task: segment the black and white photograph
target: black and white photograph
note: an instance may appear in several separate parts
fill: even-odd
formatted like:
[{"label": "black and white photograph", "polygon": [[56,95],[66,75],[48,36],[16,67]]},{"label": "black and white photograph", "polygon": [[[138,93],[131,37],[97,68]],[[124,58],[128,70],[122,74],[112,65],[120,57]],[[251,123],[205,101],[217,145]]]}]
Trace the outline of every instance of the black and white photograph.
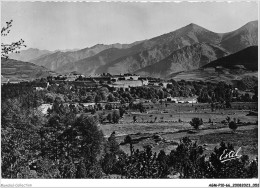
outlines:
[{"label": "black and white photograph", "polygon": [[116,1],[110,2],[70,1],[1,1],[1,180],[1,187],[107,187],[145,187],[259,187],[258,160],[258,18],[259,1],[213,1],[199,2],[179,1],[146,2]]}]

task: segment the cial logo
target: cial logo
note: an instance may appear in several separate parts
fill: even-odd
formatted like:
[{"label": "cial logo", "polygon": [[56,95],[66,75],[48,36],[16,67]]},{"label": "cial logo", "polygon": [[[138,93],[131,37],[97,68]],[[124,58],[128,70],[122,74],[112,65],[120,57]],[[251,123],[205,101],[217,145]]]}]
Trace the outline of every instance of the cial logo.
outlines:
[{"label": "cial logo", "polygon": [[238,154],[241,149],[241,146],[236,152],[232,150],[225,149],[223,152],[223,153],[219,158],[220,162],[223,163],[227,161],[230,161],[231,160],[240,158],[242,155],[238,155]]}]

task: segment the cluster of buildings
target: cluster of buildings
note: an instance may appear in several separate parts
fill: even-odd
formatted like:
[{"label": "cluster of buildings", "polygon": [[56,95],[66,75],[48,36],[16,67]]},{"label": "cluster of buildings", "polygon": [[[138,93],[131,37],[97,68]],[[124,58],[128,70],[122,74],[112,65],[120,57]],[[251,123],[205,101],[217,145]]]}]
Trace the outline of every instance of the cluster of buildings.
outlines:
[{"label": "cluster of buildings", "polygon": [[194,103],[198,103],[197,96],[193,96],[195,97],[167,97],[165,100],[165,101],[177,103],[188,103],[192,104]]},{"label": "cluster of buildings", "polygon": [[[62,75],[52,76],[47,77],[47,87],[51,84],[55,84],[60,85],[58,84],[66,82],[65,83],[84,88],[97,88],[101,86],[107,86],[111,88],[119,89],[123,89],[124,90],[133,87],[151,87],[159,89],[162,88],[166,88],[168,84],[172,84],[168,82],[164,82],[159,79],[152,78],[148,77],[142,77],[138,75],[132,74],[126,74],[112,75],[108,73],[98,74],[92,75],[87,77],[84,75],[80,74],[76,72],[72,72],[72,73]],[[12,82],[10,81],[12,80],[7,79],[2,76],[1,80],[2,84],[15,83],[29,82],[30,81]],[[35,90],[41,90],[45,87],[40,86],[35,88],[37,89]]]},{"label": "cluster of buildings", "polygon": [[98,74],[87,77],[86,76],[74,73],[70,73],[72,74],[63,75],[59,75],[55,77],[48,77],[48,81],[51,81],[52,83],[56,83],[58,84],[62,82],[65,82],[73,84],[77,86],[87,87],[89,88],[93,87],[93,88],[97,87],[101,85],[106,85],[113,88],[118,89],[124,89],[134,87],[139,87],[151,85],[152,83],[149,84],[149,79],[145,77],[141,77],[138,75],[132,74],[128,74],[112,75],[108,73]]},{"label": "cluster of buildings", "polygon": [[[47,82],[35,81],[31,82],[34,88],[38,91],[46,89],[52,84],[56,84],[58,85],[64,82],[78,87],[87,88],[96,88],[100,87],[105,86],[116,89],[123,89],[123,90],[132,88],[137,87],[151,87],[156,89],[167,88],[167,85],[173,83],[169,82],[163,81],[159,79],[146,77],[142,77],[138,75],[132,74],[126,74],[112,75],[108,73],[98,74],[100,75],[94,75],[87,77],[83,75],[76,73],[69,73],[71,74],[54,76],[47,77]],[[190,98],[174,97],[168,97],[161,100],[164,101],[179,103],[197,103],[197,97]],[[53,106],[50,104],[44,104],[39,107],[39,109],[43,114],[47,114],[47,110]],[[97,104],[95,103],[80,103],[86,108],[94,108]],[[120,106],[120,102],[113,102],[110,104],[112,108],[116,108]],[[2,77],[2,83],[10,83],[9,80]],[[108,102],[98,104],[103,107],[110,102]],[[29,82],[21,82],[25,84],[29,84]],[[137,102],[139,101],[134,101]],[[78,104],[73,104],[76,105]]]}]

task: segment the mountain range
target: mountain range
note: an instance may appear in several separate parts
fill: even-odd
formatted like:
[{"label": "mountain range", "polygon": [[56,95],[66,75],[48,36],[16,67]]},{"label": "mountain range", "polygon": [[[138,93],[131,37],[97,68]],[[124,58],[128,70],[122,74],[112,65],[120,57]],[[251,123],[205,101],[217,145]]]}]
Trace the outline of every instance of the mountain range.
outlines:
[{"label": "mountain range", "polygon": [[120,44],[118,43],[109,45],[99,44],[89,48],[85,48],[80,50],[63,52],[62,51],[58,51],[47,56],[40,57],[31,61],[33,63],[37,65],[44,66],[49,69],[55,71],[60,67],[66,64],[78,61],[79,60],[93,56],[105,50],[112,48],[123,49],[128,48],[138,43],[139,42],[136,42],[132,44]]},{"label": "mountain range", "polygon": [[112,74],[125,73],[136,73],[145,76],[163,77],[164,78],[178,72],[194,70],[204,66],[213,61],[240,51],[248,47],[258,45],[258,21],[252,21],[234,31],[226,33],[215,33],[193,23],[169,33],[156,37],[147,40],[139,41],[129,44],[115,44],[107,45],[99,44],[92,47],[79,50],[63,52],[59,51],[50,53],[44,52],[38,55],[26,56],[27,60],[35,64],[60,73],[64,73],[76,71],[86,75],[99,74],[108,72]]},{"label": "mountain range", "polygon": [[212,61],[227,55],[230,53],[226,51],[226,50],[216,45],[207,43],[196,43],[192,45],[184,47],[175,51],[167,57],[160,61],[149,66],[147,66],[135,72],[137,74],[145,76],[160,77],[164,77],[173,73],[190,70],[197,69],[211,62]]},{"label": "mountain range", "polygon": [[22,50],[18,52],[20,53],[13,53],[8,56],[10,57],[8,58],[17,60],[21,61],[25,61],[26,62],[31,61],[35,59],[52,53],[52,51],[44,50],[40,50],[36,48],[30,48],[26,50]]}]

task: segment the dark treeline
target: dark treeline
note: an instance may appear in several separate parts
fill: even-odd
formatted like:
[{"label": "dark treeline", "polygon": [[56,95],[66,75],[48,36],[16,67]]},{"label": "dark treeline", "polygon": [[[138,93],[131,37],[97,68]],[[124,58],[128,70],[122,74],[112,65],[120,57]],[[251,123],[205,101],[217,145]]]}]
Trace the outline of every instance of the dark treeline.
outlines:
[{"label": "dark treeline", "polygon": [[171,84],[168,84],[166,88],[140,87],[130,88],[125,90],[119,89],[118,91],[105,85],[95,88],[89,88],[66,83],[66,82],[58,84],[60,85],[52,84],[47,88],[49,89],[39,92],[34,92],[34,86],[45,84],[47,80],[42,79],[37,81],[21,84],[6,84],[2,86],[2,99],[14,98],[25,95],[32,100],[36,100],[45,103],[53,103],[57,96],[61,98],[65,102],[79,102],[83,103],[94,102],[112,102],[119,101],[122,103],[129,103],[134,101],[134,99],[146,99],[154,101],[167,98],[168,97],[190,97],[197,96],[199,102],[206,103],[214,103],[237,102],[257,102],[258,98],[258,87],[256,86],[249,91],[254,94],[251,96],[246,92],[241,93],[241,92],[230,85],[223,82],[215,83],[203,82],[177,81],[171,80]]},{"label": "dark treeline", "polygon": [[105,174],[117,174],[122,176],[122,178],[166,178],[172,175],[176,175],[177,173],[178,178],[250,178],[257,177],[258,159],[250,161],[248,156],[244,155],[240,158],[227,162],[222,163],[219,159],[225,150],[235,151],[234,150],[233,146],[222,142],[219,147],[216,147],[212,153],[208,156],[204,154],[204,148],[196,143],[191,141],[189,138],[185,137],[181,139],[176,149],[167,154],[162,150],[158,153],[153,153],[149,145],[142,150],[134,150],[134,148],[131,144],[132,140],[130,136],[126,136],[125,143],[129,145],[131,153],[130,155],[125,154],[119,147],[115,139],[114,133],[112,133],[107,142],[105,148],[105,153],[101,160],[101,165]]},{"label": "dark treeline", "polygon": [[25,109],[17,99],[9,99],[2,104],[1,116],[2,114],[2,127],[1,134],[2,140],[1,144],[2,164],[2,177],[7,178],[82,178],[86,177],[93,178],[101,177],[101,171],[98,164],[104,141],[103,133],[98,128],[98,119],[95,117],[84,116],[76,117],[76,115],[69,107],[63,106],[61,102],[57,100],[54,103],[52,111],[45,117],[32,109]]}]

